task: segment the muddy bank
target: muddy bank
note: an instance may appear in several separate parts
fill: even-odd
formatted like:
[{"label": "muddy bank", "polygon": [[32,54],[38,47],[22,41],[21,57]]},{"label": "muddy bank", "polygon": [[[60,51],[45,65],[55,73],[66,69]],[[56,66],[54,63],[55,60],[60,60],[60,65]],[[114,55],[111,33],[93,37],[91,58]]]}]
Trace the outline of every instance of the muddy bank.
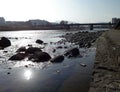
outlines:
[{"label": "muddy bank", "polygon": [[93,79],[91,83],[91,86],[89,92],[120,92],[120,30],[110,30],[112,31],[105,32],[97,41],[96,59],[95,62],[93,72],[93,77],[92,77]]}]

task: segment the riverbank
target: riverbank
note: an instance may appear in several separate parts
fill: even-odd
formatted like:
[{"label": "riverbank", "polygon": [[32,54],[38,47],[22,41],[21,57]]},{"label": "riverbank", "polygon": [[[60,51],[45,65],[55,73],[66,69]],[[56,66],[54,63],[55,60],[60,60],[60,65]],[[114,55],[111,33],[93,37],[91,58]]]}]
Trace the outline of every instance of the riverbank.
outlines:
[{"label": "riverbank", "polygon": [[120,92],[120,30],[113,30],[106,32],[102,35],[102,37],[101,35],[97,41],[96,57],[94,65],[93,74],[93,81],[91,82],[91,86],[89,92]]}]

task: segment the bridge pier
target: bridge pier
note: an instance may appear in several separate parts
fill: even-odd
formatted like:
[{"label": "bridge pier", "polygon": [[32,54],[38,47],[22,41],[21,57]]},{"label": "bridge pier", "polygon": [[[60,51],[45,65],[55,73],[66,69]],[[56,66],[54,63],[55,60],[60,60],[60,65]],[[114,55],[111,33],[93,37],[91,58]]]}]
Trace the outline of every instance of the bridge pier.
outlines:
[{"label": "bridge pier", "polygon": [[93,25],[90,25],[90,30],[93,30]]}]

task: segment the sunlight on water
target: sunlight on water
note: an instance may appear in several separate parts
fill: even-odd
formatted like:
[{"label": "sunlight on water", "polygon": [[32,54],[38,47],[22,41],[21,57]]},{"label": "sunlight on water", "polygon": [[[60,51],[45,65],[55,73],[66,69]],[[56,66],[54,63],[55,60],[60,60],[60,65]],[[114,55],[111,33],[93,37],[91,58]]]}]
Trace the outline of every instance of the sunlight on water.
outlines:
[{"label": "sunlight on water", "polygon": [[14,67],[18,67],[28,65],[34,65],[36,64],[31,61],[19,61],[15,63],[17,64],[14,65]]},{"label": "sunlight on water", "polygon": [[24,78],[27,80],[30,80],[32,76],[32,71],[30,70],[25,70],[24,74]]}]

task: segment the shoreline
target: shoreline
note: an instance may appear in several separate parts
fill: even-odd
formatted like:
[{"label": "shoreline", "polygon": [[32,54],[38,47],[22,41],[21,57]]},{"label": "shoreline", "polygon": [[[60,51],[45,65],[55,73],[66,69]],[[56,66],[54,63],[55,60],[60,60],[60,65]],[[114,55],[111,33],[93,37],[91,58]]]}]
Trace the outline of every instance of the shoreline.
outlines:
[{"label": "shoreline", "polygon": [[107,32],[106,32],[101,36],[97,39],[97,41],[96,46],[97,44],[96,51],[96,55],[95,59],[93,73],[93,77],[92,75],[93,81],[91,83],[90,87],[89,92],[119,92],[120,90],[120,66],[119,68],[120,64],[120,55],[119,50],[120,52],[120,30],[111,30]]}]

